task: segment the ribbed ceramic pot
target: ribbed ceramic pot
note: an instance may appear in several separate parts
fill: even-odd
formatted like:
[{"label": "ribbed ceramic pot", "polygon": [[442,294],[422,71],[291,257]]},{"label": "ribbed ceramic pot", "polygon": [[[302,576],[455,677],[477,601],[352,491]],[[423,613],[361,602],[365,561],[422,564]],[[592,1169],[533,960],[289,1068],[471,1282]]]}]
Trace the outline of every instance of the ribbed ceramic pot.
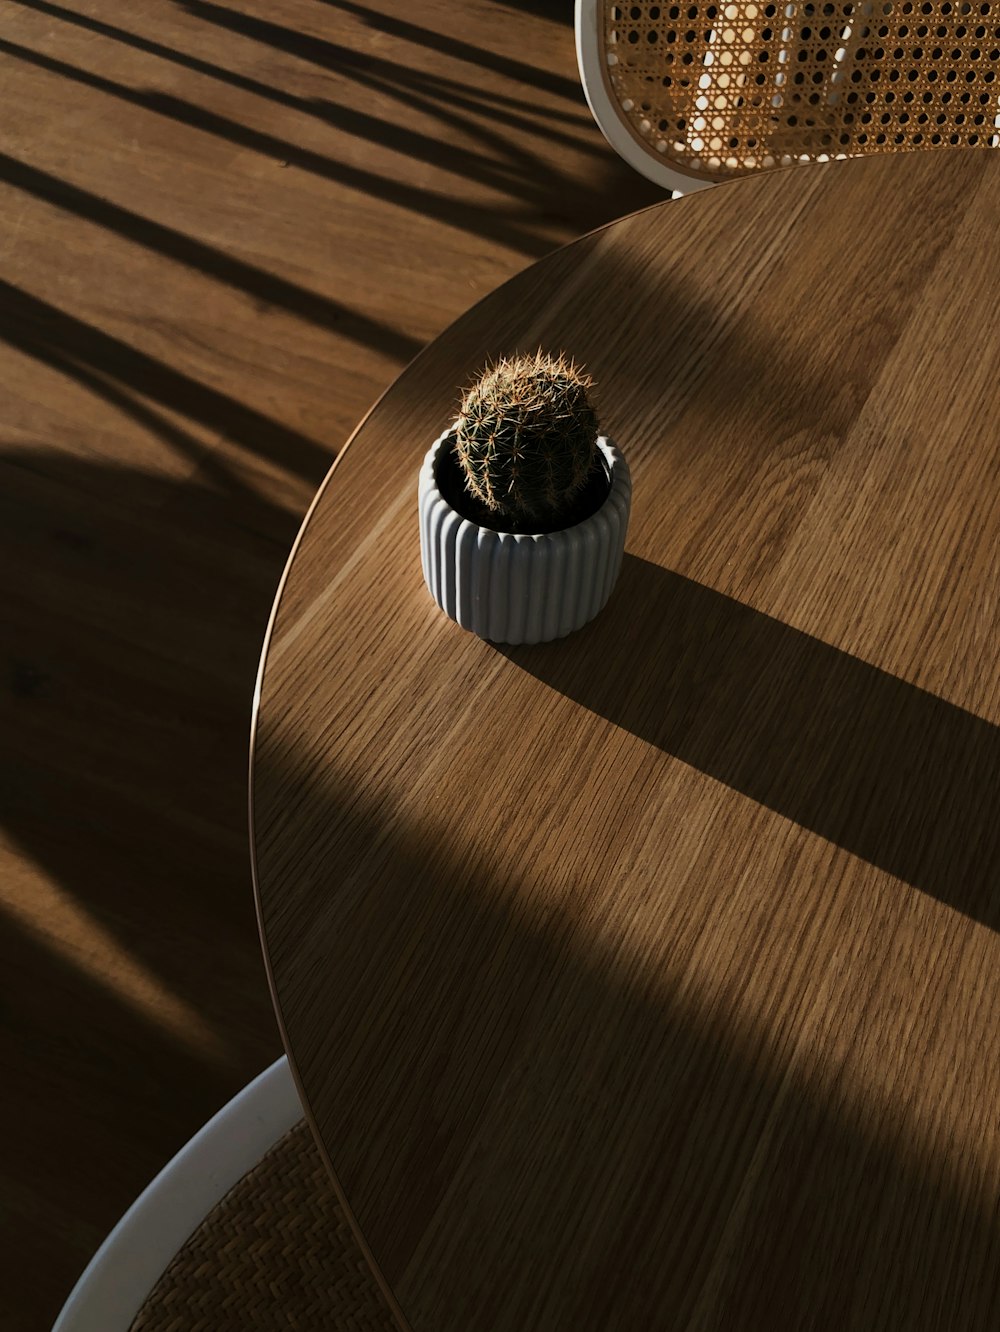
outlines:
[{"label": "ribbed ceramic pot", "polygon": [[626,460],[610,440],[599,436],[598,445],[611,478],[608,496],[595,512],[573,526],[548,533],[529,535],[495,531],[464,518],[445,498],[438,486],[438,466],[454,435],[450,427],[427,452],[419,479],[419,510],[423,573],[430,592],[441,609],[461,626],[490,641],[509,644],[536,643],[561,638],[589,622],[605,606],[620,572],[630,511],[631,479]]}]

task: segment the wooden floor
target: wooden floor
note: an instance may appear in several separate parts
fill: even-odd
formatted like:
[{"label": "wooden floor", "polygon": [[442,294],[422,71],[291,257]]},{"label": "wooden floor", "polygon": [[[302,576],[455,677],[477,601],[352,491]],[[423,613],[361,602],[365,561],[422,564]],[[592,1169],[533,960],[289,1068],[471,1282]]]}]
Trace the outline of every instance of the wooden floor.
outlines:
[{"label": "wooden floor", "polygon": [[347,0],[135,0],[7,0],[0,15],[0,586],[3,672],[0,783],[0,1229],[7,1270],[0,1297],[3,1332],[47,1327],[88,1256],[136,1193],[200,1124],[280,1050],[258,947],[249,877],[245,807],[247,736],[256,661],[274,590],[303,511],[337,450],[370,404],[416,351],[478,298],[556,244],[663,196],[618,162],[596,131],[578,87],[570,0],[351,2]]}]

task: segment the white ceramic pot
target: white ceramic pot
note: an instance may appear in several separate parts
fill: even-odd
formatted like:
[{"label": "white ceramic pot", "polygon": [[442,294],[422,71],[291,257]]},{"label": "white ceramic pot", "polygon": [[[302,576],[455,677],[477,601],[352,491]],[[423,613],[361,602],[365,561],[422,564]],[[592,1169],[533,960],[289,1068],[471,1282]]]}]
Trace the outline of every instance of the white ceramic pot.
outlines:
[{"label": "white ceramic pot", "polygon": [[598,445],[611,477],[608,496],[596,513],[571,527],[538,535],[497,532],[464,518],[444,497],[438,487],[437,467],[453,436],[453,427],[442,434],[427,453],[419,477],[419,511],[423,572],[430,592],[441,609],[463,627],[490,641],[511,644],[544,642],[565,636],[590,621],[606,604],[620,571],[631,504],[631,479],[626,460],[609,439],[599,436]]}]

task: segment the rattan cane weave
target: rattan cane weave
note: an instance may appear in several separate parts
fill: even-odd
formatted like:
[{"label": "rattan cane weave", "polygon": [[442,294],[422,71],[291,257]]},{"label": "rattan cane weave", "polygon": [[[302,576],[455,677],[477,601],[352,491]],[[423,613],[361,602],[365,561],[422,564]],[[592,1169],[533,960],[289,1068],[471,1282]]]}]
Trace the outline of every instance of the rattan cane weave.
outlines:
[{"label": "rattan cane weave", "polygon": [[903,3],[770,3],[753,2],[670,4],[601,0],[600,36],[607,89],[631,133],[651,153],[660,155],[683,172],[718,179],[776,166],[877,152],[960,146],[993,147],[1000,144],[1000,2],[956,3],[951,0],[907,0]]},{"label": "rattan cane weave", "polygon": [[398,1328],[355,1241],[307,1126],[303,1122],[289,1133],[215,1207],[169,1265],[132,1324],[132,1332],[269,1332],[279,1329],[302,1329],[308,1332],[398,1332]]}]

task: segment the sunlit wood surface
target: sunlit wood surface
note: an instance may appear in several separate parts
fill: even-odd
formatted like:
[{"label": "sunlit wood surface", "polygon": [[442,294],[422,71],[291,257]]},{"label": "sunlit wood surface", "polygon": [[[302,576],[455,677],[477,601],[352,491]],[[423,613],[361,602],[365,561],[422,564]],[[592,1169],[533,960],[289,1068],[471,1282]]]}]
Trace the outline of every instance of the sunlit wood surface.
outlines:
[{"label": "sunlit wood surface", "polygon": [[579,92],[569,3],[327,3],[322,0],[232,0],[218,4],[157,0],[4,0],[0,7],[0,701],[0,1232],[3,1238],[0,1326],[7,1332],[47,1327],[85,1261],[137,1192],[200,1124],[280,1050],[254,923],[246,840],[246,754],[254,673],[275,585],[304,510],[336,452],[373,400],[426,341],[502,280],[557,244],[660,196],[606,150]]},{"label": "sunlit wood surface", "polygon": [[[997,1327],[1000,1061],[1000,474],[997,453],[1000,159],[962,153],[832,164],[732,184],[635,215],[544,260],[457,322],[397,381],[353,439],[320,493],[277,603],[258,709],[254,801],[259,897],[278,1006],[317,1129],[363,1235],[413,1332],[648,1332],[652,1329],[989,1329]],[[488,356],[541,346],[569,351],[593,372],[603,425],[629,457],[636,489],[625,567],[608,609],[577,636],[544,647],[503,649],[475,639],[438,613],[421,582],[415,503],[420,458],[454,412],[455,391]]]}]

